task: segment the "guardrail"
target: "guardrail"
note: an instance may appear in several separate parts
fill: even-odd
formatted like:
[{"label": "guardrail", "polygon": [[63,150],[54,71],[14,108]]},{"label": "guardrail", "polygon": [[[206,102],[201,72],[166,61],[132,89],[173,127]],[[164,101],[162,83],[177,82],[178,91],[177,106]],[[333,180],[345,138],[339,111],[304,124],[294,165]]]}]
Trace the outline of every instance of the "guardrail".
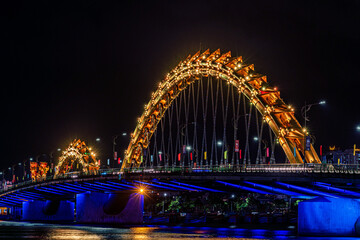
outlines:
[{"label": "guardrail", "polygon": [[195,168],[178,166],[176,167],[167,167],[165,166],[132,168],[124,169],[124,173],[129,173],[127,174],[136,173],[179,173],[201,173],[199,172],[208,173],[250,173],[269,172],[292,173],[299,173],[303,172],[308,173],[329,173],[356,174],[360,174],[360,165],[346,165],[324,164],[260,164],[255,165],[228,165],[204,166]]},{"label": "guardrail", "polygon": [[70,172],[56,177],[52,176],[47,176],[46,178],[42,178],[35,181],[30,180],[21,182],[1,188],[0,193],[36,183],[65,179],[74,179],[92,177],[96,177],[116,175],[127,174],[172,174],[195,174],[199,173],[203,174],[220,173],[309,173],[340,174],[360,174],[360,165],[326,164],[259,164],[257,165],[215,165],[211,166],[205,165],[195,168],[182,166],[172,167],[161,166],[151,167],[128,168],[123,170],[123,173],[119,168],[113,169],[100,169],[96,174],[92,174],[77,172]]}]

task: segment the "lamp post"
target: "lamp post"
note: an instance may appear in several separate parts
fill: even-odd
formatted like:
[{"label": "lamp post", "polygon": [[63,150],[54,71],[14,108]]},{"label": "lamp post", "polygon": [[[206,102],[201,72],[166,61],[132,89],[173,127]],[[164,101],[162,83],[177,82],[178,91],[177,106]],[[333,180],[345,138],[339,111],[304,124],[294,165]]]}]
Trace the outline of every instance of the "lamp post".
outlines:
[{"label": "lamp post", "polygon": [[311,108],[312,106],[317,105],[325,105],[327,101],[323,100],[322,101],[310,104],[306,104],[306,103],[305,101],[305,105],[302,107],[301,112],[304,119],[305,120],[304,125],[304,126],[306,130],[307,122],[310,121],[307,115],[307,113]]},{"label": "lamp post", "polygon": [[[113,168],[116,164],[117,163],[121,169],[121,164],[123,160],[119,160],[121,161],[118,163],[116,162],[120,156],[117,150],[120,150],[118,149],[117,149],[116,145],[118,145],[117,140],[119,138],[120,134],[117,134],[113,136],[113,152],[114,164],[112,164],[113,166]],[[126,132],[122,132],[121,134],[122,138],[120,139],[127,139],[127,137],[128,133]],[[121,143],[120,145],[122,145]]]},{"label": "lamp post", "polygon": [[162,210],[163,214],[165,214],[165,202],[167,195],[167,193],[164,193],[164,196]]},{"label": "lamp post", "polygon": [[307,113],[311,108],[312,106],[317,105],[325,105],[326,103],[325,99],[315,103],[307,104],[305,100],[305,105],[301,108],[301,112],[304,119],[304,130],[303,128],[304,136],[304,143],[303,147],[304,147],[303,156],[304,160],[303,158],[304,166],[306,163],[305,153],[306,149],[306,138],[308,133],[307,128],[307,122],[310,121],[307,115]]}]

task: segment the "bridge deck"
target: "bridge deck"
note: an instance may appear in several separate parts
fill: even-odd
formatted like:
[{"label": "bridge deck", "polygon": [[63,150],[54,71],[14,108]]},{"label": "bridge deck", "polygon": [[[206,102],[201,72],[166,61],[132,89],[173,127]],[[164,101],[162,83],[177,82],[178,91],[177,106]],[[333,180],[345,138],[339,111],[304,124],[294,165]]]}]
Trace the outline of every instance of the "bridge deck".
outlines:
[{"label": "bridge deck", "polygon": [[77,173],[71,173],[56,179],[50,177],[37,182],[28,181],[16,184],[0,192],[0,206],[19,206],[25,201],[40,199],[74,199],[74,195],[83,192],[103,192],[136,191],[140,188],[146,188],[152,191],[197,191],[220,192],[239,192],[243,193],[250,192],[261,194],[273,194],[286,195],[292,197],[337,196],[360,198],[358,186],[360,185],[359,171],[355,167],[333,166],[306,166],[302,165],[290,166],[281,165],[273,166],[260,166],[247,166],[204,168],[166,168],[128,169],[122,173],[117,169],[100,170],[96,175],[84,175]]}]

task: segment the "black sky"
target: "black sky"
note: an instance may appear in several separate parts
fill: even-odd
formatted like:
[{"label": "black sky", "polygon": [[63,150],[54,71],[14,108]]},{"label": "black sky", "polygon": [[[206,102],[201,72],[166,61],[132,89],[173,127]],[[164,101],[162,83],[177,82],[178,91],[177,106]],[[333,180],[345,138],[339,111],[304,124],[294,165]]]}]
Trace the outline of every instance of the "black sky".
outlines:
[{"label": "black sky", "polygon": [[[325,99],[328,104],[324,107],[315,106],[310,112],[310,129],[316,137],[316,145],[336,145],[347,149],[355,143],[360,144],[360,132],[355,132],[356,125],[360,124],[360,115],[358,95],[360,75],[359,69],[360,59],[360,1],[186,1],[13,1],[1,7],[1,40],[1,54],[3,58],[1,89],[2,119],[0,168],[3,168],[26,158],[65,147],[72,139],[79,137],[91,143],[100,136],[104,151],[111,151],[112,135],[134,129],[136,120],[155,87],[168,71],[189,54],[205,48],[231,50],[234,55],[242,55],[246,61],[255,64],[255,70],[268,76],[269,83],[278,87],[285,102],[293,104],[298,111],[305,101],[309,103]],[[298,113],[299,122],[303,122]]]}]

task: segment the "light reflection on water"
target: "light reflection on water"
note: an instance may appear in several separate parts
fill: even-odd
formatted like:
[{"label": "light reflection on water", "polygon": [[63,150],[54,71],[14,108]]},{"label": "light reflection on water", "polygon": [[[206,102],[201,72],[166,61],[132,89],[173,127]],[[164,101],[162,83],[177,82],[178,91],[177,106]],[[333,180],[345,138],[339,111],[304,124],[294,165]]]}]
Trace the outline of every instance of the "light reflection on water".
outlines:
[{"label": "light reflection on water", "polygon": [[285,230],[276,230],[272,231],[261,229],[257,229],[221,228],[199,227],[158,227],[154,226],[125,228],[98,227],[69,225],[30,223],[0,221],[0,239],[21,239],[60,240],[76,240],[80,239],[101,240],[125,239],[126,240],[160,240],[171,239],[192,240],[202,238],[209,240],[220,239],[244,239],[285,239],[308,240],[323,240],[328,239],[341,240],[345,239],[348,240],[359,239],[357,238],[347,238],[295,237],[292,232]]}]

